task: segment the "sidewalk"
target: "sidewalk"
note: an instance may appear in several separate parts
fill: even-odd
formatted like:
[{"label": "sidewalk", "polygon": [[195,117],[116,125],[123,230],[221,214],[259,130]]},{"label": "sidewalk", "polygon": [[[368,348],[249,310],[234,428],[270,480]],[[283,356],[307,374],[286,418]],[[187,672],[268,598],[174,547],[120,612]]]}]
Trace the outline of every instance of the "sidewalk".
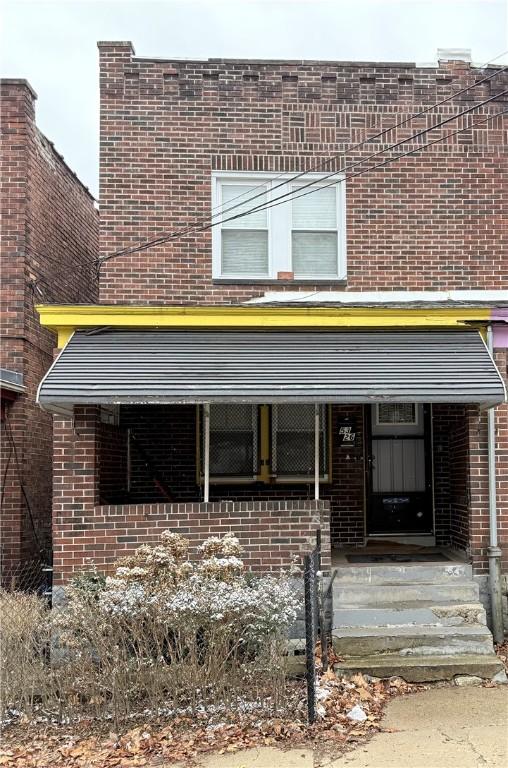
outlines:
[{"label": "sidewalk", "polygon": [[415,695],[398,698],[388,705],[383,727],[395,731],[377,734],[369,743],[338,758],[324,758],[320,763],[308,749],[297,749],[286,752],[273,749],[254,750],[228,755],[211,757],[199,765],[208,768],[314,768],[319,765],[328,768],[506,768],[508,764],[508,685],[495,688],[469,687],[435,688]]}]

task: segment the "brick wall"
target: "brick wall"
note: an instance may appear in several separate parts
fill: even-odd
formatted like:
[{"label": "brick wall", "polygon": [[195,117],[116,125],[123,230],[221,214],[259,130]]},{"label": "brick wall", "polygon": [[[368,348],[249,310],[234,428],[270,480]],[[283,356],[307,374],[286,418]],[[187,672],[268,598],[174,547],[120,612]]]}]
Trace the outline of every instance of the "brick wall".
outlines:
[{"label": "brick wall", "polygon": [[451,546],[465,550],[468,546],[468,426],[464,405],[434,404],[432,410],[433,422],[433,467],[436,539],[437,546]]},{"label": "brick wall", "polygon": [[245,560],[248,567],[258,571],[275,570],[289,566],[293,555],[300,555],[312,547],[317,527],[321,527],[323,534],[323,568],[330,569],[330,539],[329,506],[326,501],[276,499],[211,502],[207,504],[197,502],[100,505],[100,472],[101,438],[105,433],[96,407],[75,407],[74,420],[55,417],[54,434],[54,519],[54,575],[56,585],[64,582],[75,572],[85,569],[92,559],[100,569],[107,569],[115,559],[131,552],[142,542],[156,542],[161,531],[168,528],[177,530],[189,538],[194,547],[207,537],[233,531],[246,549]]},{"label": "brick wall", "polygon": [[[160,504],[167,500],[154,479],[155,474],[174,503],[192,502],[202,499],[202,488],[197,481],[196,450],[196,406],[121,406],[121,427],[108,427],[104,436],[104,425],[100,425],[101,435],[98,446],[99,496],[101,503],[128,505]],[[465,405],[434,405],[433,412],[434,485],[436,537],[438,545],[468,550],[470,505],[469,496],[469,423]],[[321,483],[320,496],[330,504],[332,546],[363,545],[365,538],[365,483],[364,407],[357,405],[332,406],[330,420],[332,443],[331,483]],[[307,484],[255,485],[212,485],[210,489],[211,500],[312,500],[314,493],[313,482]],[[334,437],[338,432],[339,422],[347,417],[355,421],[357,440],[355,447],[339,447]],[[143,458],[133,445],[131,453],[130,491],[127,489],[126,438],[127,428],[135,435],[144,452]],[[146,457],[150,463],[150,469],[146,465]]]},{"label": "brick wall", "polygon": [[[51,144],[41,133],[35,123],[35,94],[23,80],[0,80],[0,91],[2,126],[0,162],[1,167],[2,230],[1,234],[2,282],[0,287],[2,332],[1,342],[2,366],[23,374],[26,391],[7,407],[7,423],[2,425],[2,466],[7,467],[1,517],[2,569],[9,571],[38,554],[41,548],[47,554],[50,549],[51,529],[51,490],[52,420],[35,403],[37,386],[52,360],[55,336],[40,326],[33,304],[59,300],[71,302],[93,302],[97,295],[97,285],[91,278],[90,260],[98,253],[98,216],[93,199]],[[11,435],[16,448],[17,463],[14,456]]]},{"label": "brick wall", "polygon": [[[329,62],[166,61],[134,58],[130,43],[100,43],[101,122],[101,251],[105,255],[210,216],[211,170],[300,171],[312,167],[320,157],[329,157],[453,93],[489,73],[460,62],[442,62],[438,68],[400,64]],[[348,279],[346,289],[361,290],[507,288],[506,257],[508,238],[501,190],[506,184],[506,115],[412,156],[347,182],[347,229]],[[102,302],[167,303],[230,303],[261,294],[270,286],[213,283],[211,276],[211,236],[210,231],[193,234],[138,254],[114,259],[104,265],[101,277]],[[352,163],[507,87],[507,73],[346,157]],[[477,112],[481,116],[501,109],[507,96]],[[468,124],[471,117],[442,128],[445,133]]]},{"label": "brick wall", "polygon": [[[508,573],[508,402],[496,407],[496,444],[497,490],[498,530],[499,544],[503,552],[502,568],[504,573]],[[498,368],[506,384],[508,384],[508,349],[495,349],[495,358]]]}]

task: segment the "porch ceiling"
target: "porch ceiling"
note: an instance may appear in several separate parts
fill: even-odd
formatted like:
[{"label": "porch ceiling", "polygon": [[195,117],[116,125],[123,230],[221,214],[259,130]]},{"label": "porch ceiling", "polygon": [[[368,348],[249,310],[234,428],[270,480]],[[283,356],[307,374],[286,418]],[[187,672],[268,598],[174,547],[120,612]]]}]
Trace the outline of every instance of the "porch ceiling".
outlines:
[{"label": "porch ceiling", "polygon": [[251,331],[229,331],[107,330],[97,332],[77,331],[41,383],[38,400],[46,410],[66,410],[74,404],[250,402],[256,403],[298,402],[355,403],[387,402],[439,402],[495,404],[504,401],[505,393],[501,377],[479,333],[474,330],[420,331]]}]

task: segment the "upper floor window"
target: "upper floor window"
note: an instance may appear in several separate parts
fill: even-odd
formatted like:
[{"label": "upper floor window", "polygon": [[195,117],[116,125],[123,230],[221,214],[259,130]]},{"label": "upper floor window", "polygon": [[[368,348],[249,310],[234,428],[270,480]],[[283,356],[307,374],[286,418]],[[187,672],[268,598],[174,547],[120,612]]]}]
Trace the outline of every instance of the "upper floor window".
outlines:
[{"label": "upper floor window", "polygon": [[[283,178],[264,173],[257,174],[217,172],[213,176],[213,212],[222,223],[212,229],[213,261],[213,277],[217,279],[242,280],[277,280],[283,275],[286,280],[289,273],[294,280],[341,280],[346,278],[344,183],[331,184],[319,174],[309,174],[293,183],[293,174]],[[288,193],[288,197],[272,207],[253,209],[275,201],[278,197]],[[310,181],[316,182],[312,187],[301,188]],[[247,213],[239,218],[233,218],[240,213]]]}]

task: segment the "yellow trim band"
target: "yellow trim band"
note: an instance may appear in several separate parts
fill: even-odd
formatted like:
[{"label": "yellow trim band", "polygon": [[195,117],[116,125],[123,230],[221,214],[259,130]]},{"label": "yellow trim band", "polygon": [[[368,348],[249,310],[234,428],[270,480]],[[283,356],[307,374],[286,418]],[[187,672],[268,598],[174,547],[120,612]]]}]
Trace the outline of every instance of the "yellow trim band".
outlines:
[{"label": "yellow trim band", "polygon": [[348,307],[314,307],[216,306],[183,307],[179,306],[72,305],[38,305],[37,309],[41,324],[57,332],[59,337],[58,346],[64,346],[75,329],[80,328],[106,326],[132,328],[166,327],[181,328],[337,328],[358,328],[381,327],[386,328],[459,327],[472,322],[482,323],[490,319],[491,310],[486,308],[418,308]]}]

